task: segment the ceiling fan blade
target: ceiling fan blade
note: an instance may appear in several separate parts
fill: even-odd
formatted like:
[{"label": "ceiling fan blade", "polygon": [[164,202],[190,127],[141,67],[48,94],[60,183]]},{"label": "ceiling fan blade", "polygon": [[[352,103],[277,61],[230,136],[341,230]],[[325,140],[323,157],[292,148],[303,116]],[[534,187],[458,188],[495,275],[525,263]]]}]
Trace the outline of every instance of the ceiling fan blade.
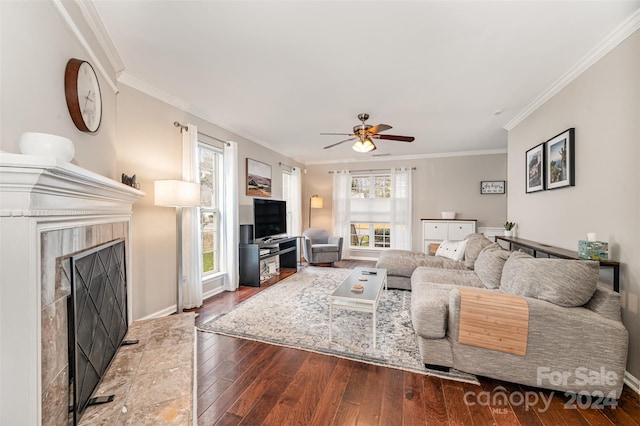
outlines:
[{"label": "ceiling fan blade", "polygon": [[415,139],[415,137],[409,136],[386,135],[373,135],[372,137],[377,139],[390,140],[405,142],[413,142]]},{"label": "ceiling fan blade", "polygon": [[341,135],[352,136],[356,136],[352,134],[340,133],[320,133],[320,135]]},{"label": "ceiling fan blade", "polygon": [[355,140],[358,138],[349,138],[330,145],[324,147],[323,149],[326,149],[331,148],[338,145],[349,141]]},{"label": "ceiling fan blade", "polygon": [[375,126],[374,126],[369,129],[368,128],[369,133],[374,134],[376,134],[382,131],[388,130],[392,128],[393,127],[385,124],[379,124]]}]

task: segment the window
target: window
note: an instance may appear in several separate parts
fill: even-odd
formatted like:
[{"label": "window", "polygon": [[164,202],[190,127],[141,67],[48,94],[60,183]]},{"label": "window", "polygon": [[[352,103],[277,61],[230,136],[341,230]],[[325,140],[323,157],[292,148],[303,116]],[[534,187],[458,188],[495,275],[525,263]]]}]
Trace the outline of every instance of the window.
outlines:
[{"label": "window", "polygon": [[291,209],[293,204],[291,198],[291,175],[288,171],[283,171],[282,175],[283,187],[283,199],[287,204],[287,212],[286,216],[287,234],[292,235],[293,230]]},{"label": "window", "polygon": [[390,223],[351,223],[350,247],[361,247],[368,248],[372,247],[377,248],[390,248]]},{"label": "window", "polygon": [[287,234],[290,236],[299,236],[301,232],[301,180],[300,169],[287,166],[283,166],[282,176],[283,186],[283,192],[282,199],[286,201],[287,211]]},{"label": "window", "polygon": [[391,175],[387,174],[376,174],[374,175],[362,175],[352,176],[351,180],[350,247],[355,248],[389,248],[391,239],[390,220]]},{"label": "window", "polygon": [[211,275],[220,271],[220,203],[221,191],[220,184],[222,181],[222,156],[220,150],[203,143],[199,143],[198,148],[198,156],[199,176],[201,187],[201,197],[200,220],[202,264],[203,266],[202,274],[204,279]]}]

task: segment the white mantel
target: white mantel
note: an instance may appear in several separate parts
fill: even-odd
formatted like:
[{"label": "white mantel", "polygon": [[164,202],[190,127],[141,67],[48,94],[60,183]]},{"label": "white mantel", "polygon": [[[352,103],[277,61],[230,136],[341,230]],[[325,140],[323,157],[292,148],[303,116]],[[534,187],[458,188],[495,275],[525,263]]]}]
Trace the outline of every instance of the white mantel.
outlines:
[{"label": "white mantel", "polygon": [[[123,222],[130,223],[133,203],[146,193],[68,163],[63,163],[51,158],[5,153],[0,154],[0,425],[40,425],[42,415],[41,396],[42,392],[41,373],[42,352],[41,347],[41,261],[42,255],[41,236],[44,232],[61,229],[74,229],[81,226]],[[129,301],[131,307],[132,275],[130,269],[127,274]],[[126,262],[132,266],[130,250]]]},{"label": "white mantel", "polygon": [[0,216],[35,216],[131,213],[132,204],[139,198],[145,195],[143,192],[69,163],[62,163],[52,158],[4,153],[0,153]]}]

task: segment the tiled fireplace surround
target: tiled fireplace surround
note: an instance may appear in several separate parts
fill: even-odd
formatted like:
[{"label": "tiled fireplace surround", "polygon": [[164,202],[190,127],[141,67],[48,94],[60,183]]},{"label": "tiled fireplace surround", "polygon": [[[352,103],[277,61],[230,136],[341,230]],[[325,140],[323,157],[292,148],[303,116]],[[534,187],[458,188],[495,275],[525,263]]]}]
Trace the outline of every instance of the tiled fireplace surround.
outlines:
[{"label": "tiled fireplace surround", "polygon": [[[70,164],[63,164],[49,158],[0,153],[0,221],[1,243],[0,328],[2,339],[0,343],[0,424],[66,424],[68,404],[68,379],[66,298],[70,294],[69,263],[64,261],[71,254],[119,238],[125,238],[126,262],[130,265],[130,228],[132,204],[145,193]],[[129,309],[131,313],[131,272],[127,272]]]},{"label": "tiled fireplace surround", "polygon": [[129,222],[124,221],[90,225],[41,232],[41,370],[42,396],[42,416],[43,424],[60,425],[65,424],[68,416],[69,397],[69,381],[67,317],[67,298],[71,293],[71,279],[69,267],[69,255],[120,238],[125,238],[125,253],[129,253],[128,246]]}]

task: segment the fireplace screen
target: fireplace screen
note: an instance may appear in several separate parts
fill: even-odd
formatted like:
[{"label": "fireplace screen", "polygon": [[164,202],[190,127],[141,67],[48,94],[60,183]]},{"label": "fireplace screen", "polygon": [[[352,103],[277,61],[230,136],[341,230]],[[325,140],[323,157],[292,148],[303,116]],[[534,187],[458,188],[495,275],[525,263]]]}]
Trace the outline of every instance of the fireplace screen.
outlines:
[{"label": "fireplace screen", "polygon": [[70,385],[72,389],[73,405],[70,409],[76,425],[89,402],[92,394],[100,382],[117,351],[128,329],[127,308],[127,295],[125,265],[125,239],[119,239],[88,250],[71,257],[71,283],[72,289],[68,304]]}]

